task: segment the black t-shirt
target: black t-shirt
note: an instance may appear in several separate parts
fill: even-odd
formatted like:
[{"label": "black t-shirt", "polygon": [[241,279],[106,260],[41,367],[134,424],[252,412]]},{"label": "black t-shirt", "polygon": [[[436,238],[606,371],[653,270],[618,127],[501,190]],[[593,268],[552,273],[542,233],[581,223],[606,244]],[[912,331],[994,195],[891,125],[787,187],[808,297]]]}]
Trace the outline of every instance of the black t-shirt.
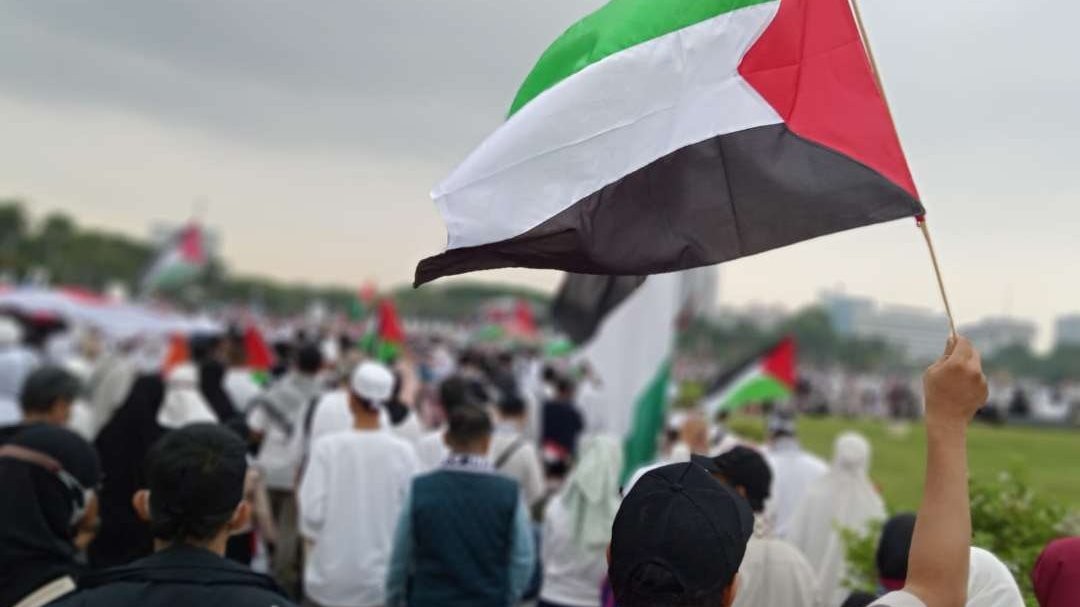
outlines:
[{"label": "black t-shirt", "polygon": [[561,401],[550,401],[544,405],[542,413],[542,436],[544,444],[555,443],[571,454],[575,454],[578,438],[584,428],[584,422],[581,414],[573,403]]}]

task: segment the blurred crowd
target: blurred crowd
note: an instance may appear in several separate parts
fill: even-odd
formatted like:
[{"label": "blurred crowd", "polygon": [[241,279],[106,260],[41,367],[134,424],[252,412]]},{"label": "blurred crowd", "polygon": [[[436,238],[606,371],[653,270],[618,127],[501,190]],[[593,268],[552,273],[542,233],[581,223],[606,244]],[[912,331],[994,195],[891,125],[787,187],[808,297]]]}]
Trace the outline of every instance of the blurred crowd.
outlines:
[{"label": "blurred crowd", "polygon": [[[469,348],[432,335],[375,356],[357,340],[320,328],[288,327],[262,333],[248,324],[184,337],[139,336],[111,343],[92,333],[58,333],[35,343],[15,320],[0,317],[0,530],[0,605],[133,605],[487,606],[598,607],[610,605],[765,606],[915,605],[903,597],[918,597],[929,606],[950,587],[907,572],[920,541],[915,518],[935,522],[946,512],[929,487],[922,512],[890,518],[877,553],[881,592],[910,590],[884,599],[848,592],[841,529],[863,530],[887,515],[870,475],[871,445],[855,432],[838,436],[830,463],[801,448],[795,409],[812,410],[813,391],[801,390],[791,406],[771,409],[765,444],[754,444],[693,410],[668,413],[654,462],[636,470],[625,461],[621,437],[609,436],[589,418],[590,376],[587,367],[546,359],[534,348]],[[1044,606],[1079,605],[1080,549],[1073,540],[1049,549],[1034,574]],[[972,547],[965,585],[968,605],[1022,605],[1014,578],[994,555]],[[925,398],[930,429],[941,421],[919,389],[900,381],[861,387],[858,414],[884,407],[896,418],[920,415]],[[942,391],[975,401],[958,387],[972,373],[941,379]]]}]

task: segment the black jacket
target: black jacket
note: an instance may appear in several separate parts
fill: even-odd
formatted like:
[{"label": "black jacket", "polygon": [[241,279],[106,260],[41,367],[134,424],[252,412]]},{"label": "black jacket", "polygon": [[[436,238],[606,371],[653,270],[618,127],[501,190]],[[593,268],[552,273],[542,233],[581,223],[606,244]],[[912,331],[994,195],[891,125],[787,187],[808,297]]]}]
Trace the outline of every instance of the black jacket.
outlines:
[{"label": "black jacket", "polygon": [[79,580],[79,591],[54,603],[49,607],[149,607],[172,606],[215,607],[295,607],[273,580],[204,549],[188,546],[174,546],[128,565],[86,575]]}]

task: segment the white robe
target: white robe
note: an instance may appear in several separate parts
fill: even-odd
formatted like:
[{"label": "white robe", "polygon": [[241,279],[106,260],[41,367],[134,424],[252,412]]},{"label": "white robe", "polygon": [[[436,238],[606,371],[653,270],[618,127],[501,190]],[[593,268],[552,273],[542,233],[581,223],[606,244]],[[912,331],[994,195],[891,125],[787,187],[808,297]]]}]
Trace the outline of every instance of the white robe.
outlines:
[{"label": "white robe", "polygon": [[836,527],[864,531],[870,521],[885,519],[886,514],[883,501],[868,477],[870,461],[870,445],[863,436],[853,433],[844,433],[837,438],[834,449],[834,460],[830,471],[808,491],[805,498],[792,519],[787,540],[799,548],[816,569],[819,586],[827,605],[840,605],[850,592],[841,586],[846,571],[845,546]]},{"label": "white robe", "polygon": [[775,537],[786,540],[791,518],[810,487],[821,479],[828,471],[828,465],[818,457],[803,450],[795,439],[781,439],[763,450],[768,464],[773,474],[771,496],[766,509]]},{"label": "white robe", "polygon": [[816,572],[799,550],[787,542],[771,537],[767,531],[768,525],[759,517],[755,517],[755,534],[748,543],[743,561],[739,569],[738,585],[733,607],[769,607],[773,606],[796,607],[821,607],[823,601],[817,585]]}]

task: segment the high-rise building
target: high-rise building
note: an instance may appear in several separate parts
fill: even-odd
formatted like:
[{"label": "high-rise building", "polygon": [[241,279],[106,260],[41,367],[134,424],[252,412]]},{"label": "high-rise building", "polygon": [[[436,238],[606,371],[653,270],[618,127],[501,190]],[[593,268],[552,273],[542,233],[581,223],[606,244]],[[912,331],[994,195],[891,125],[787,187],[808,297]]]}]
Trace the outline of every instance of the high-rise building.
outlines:
[{"label": "high-rise building", "polygon": [[972,341],[984,356],[991,356],[1003,349],[1014,346],[1019,346],[1031,349],[1037,334],[1037,326],[1032,322],[1016,318],[1004,317],[991,317],[962,327],[960,333]]},{"label": "high-rise building", "polygon": [[1080,346],[1080,314],[1072,314],[1058,317],[1055,324],[1055,345],[1059,347],[1064,345],[1067,346]]},{"label": "high-rise building", "polygon": [[834,331],[842,336],[880,339],[897,349],[913,362],[925,362],[940,357],[949,334],[949,325],[946,315],[918,307],[895,305],[880,305],[870,298],[849,296],[838,292],[823,293],[821,300]]}]

